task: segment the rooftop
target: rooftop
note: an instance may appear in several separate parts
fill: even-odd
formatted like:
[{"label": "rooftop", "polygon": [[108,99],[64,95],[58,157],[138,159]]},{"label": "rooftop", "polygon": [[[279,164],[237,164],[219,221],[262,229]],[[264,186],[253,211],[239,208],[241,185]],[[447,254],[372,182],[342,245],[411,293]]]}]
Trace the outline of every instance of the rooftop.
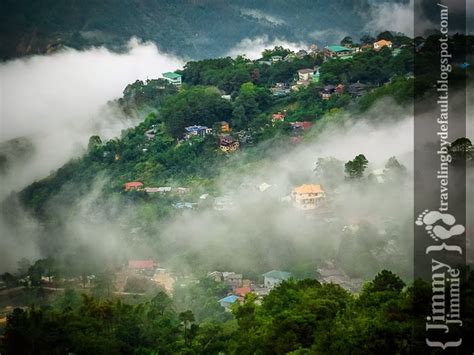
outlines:
[{"label": "rooftop", "polygon": [[319,193],[324,192],[320,184],[304,184],[295,188],[294,188],[293,192],[296,193],[300,194],[305,193]]},{"label": "rooftop", "polygon": [[381,39],[381,40],[374,42],[380,46],[391,45],[392,43],[392,42],[387,40]]},{"label": "rooftop", "polygon": [[184,129],[188,132],[190,132],[202,130],[206,130],[209,128],[205,126],[195,125],[193,126],[184,127],[186,128]]},{"label": "rooftop", "polygon": [[170,79],[177,79],[181,77],[181,75],[174,72],[167,72],[162,74],[163,76],[164,77]]},{"label": "rooftop", "polygon": [[128,182],[123,185],[127,188],[136,187],[141,187],[145,185],[141,182],[138,182],[134,181],[136,182]]},{"label": "rooftop", "polygon": [[352,52],[352,49],[346,47],[334,45],[335,46],[331,46],[323,47],[329,51],[338,53],[341,52]]},{"label": "rooftop", "polygon": [[234,295],[230,295],[230,296],[225,297],[220,300],[219,302],[234,303],[238,300],[239,297]]},{"label": "rooftop", "polygon": [[314,69],[306,68],[302,69],[300,69],[299,68],[298,73],[305,74],[310,73],[314,73]]}]

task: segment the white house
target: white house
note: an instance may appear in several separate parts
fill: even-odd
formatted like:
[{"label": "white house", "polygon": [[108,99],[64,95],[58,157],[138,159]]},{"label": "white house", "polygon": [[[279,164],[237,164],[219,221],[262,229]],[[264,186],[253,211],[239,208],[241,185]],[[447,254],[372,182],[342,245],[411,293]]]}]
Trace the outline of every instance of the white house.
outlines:
[{"label": "white house", "polygon": [[287,280],[291,278],[291,273],[278,270],[273,270],[264,274],[263,273],[264,279],[264,286],[271,289],[277,286],[282,282]]},{"label": "white house", "polygon": [[182,76],[179,74],[172,72],[167,72],[162,74],[164,79],[170,83],[178,87],[180,87],[182,83]]}]

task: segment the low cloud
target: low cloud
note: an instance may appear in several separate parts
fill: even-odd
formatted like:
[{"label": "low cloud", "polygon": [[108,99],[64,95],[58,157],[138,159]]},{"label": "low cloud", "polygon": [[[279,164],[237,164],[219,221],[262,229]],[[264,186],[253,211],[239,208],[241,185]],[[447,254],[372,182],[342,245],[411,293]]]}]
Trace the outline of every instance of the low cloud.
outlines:
[{"label": "low cloud", "polygon": [[106,103],[110,100],[120,97],[126,85],[138,79],[143,80],[160,77],[163,72],[180,68],[184,64],[181,59],[161,52],[153,43],[141,43],[135,39],[131,39],[126,53],[116,54],[102,47],[93,48],[83,51],[68,49],[49,55],[34,56],[10,61],[0,64],[1,99],[0,142],[5,142],[18,137],[25,137],[33,143],[34,149],[26,163],[22,162],[10,166],[6,176],[2,178],[4,182],[0,197],[14,189],[19,189],[62,165],[69,159],[82,153],[90,136],[96,134],[109,138],[119,135],[122,129],[132,126],[137,122],[134,118],[125,116]]},{"label": "low cloud", "polygon": [[253,9],[245,9],[245,8],[240,10],[241,14],[244,16],[248,16],[257,20],[264,23],[268,23],[270,25],[277,26],[284,25],[286,22],[282,19],[276,16],[271,15],[259,10]]},{"label": "low cloud", "polygon": [[291,42],[284,39],[277,38],[271,39],[267,35],[253,38],[246,38],[241,41],[226,54],[229,56],[234,57],[245,54],[247,58],[252,59],[257,59],[261,57],[263,50],[277,46],[282,46],[291,50],[296,51],[300,49],[308,47],[308,45],[301,42],[299,43]]},{"label": "low cloud", "polygon": [[[413,26],[414,24],[414,0],[410,0],[410,2],[405,4],[401,3],[385,2],[374,4],[371,8],[370,14],[367,18],[372,19],[367,22],[365,27],[365,31],[372,34],[377,34],[386,30],[404,33],[404,34],[412,38],[414,30]],[[417,19],[417,21],[425,21],[422,19]]]},{"label": "low cloud", "polygon": [[313,39],[322,47],[333,44],[338,43],[345,37],[349,35],[347,32],[339,29],[328,29],[324,30],[318,30],[312,31],[308,36]]}]

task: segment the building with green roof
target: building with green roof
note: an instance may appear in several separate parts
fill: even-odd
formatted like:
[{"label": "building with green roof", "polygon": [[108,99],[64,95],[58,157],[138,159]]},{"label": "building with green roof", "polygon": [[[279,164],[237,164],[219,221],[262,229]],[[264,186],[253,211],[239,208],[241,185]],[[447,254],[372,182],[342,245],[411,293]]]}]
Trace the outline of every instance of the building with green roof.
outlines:
[{"label": "building with green roof", "polygon": [[331,46],[327,46],[323,49],[325,49],[324,53],[326,59],[332,58],[351,59],[354,51],[353,49],[338,45],[329,45]]},{"label": "building with green roof", "polygon": [[168,81],[170,83],[177,86],[178,87],[180,87],[182,83],[182,77],[180,74],[173,72],[167,72],[162,74],[164,79]]}]

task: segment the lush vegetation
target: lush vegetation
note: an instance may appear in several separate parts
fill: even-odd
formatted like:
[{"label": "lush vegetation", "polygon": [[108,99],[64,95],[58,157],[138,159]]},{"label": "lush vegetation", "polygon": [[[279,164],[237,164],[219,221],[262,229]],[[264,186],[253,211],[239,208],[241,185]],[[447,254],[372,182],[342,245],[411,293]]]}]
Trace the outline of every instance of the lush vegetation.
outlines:
[{"label": "lush vegetation", "polygon": [[[324,284],[308,279],[287,281],[275,289],[259,304],[254,295],[249,294],[243,303],[234,307],[232,320],[227,317],[197,321],[195,314],[189,310],[177,310],[169,296],[161,292],[138,303],[132,303],[117,299],[110,300],[77,294],[74,290],[69,290],[51,307],[32,307],[27,310],[17,309],[9,315],[0,352],[7,354],[66,353],[71,352],[79,354],[137,354],[148,353],[171,354],[297,354],[372,354],[427,353],[423,335],[425,324],[424,315],[428,313],[431,297],[431,289],[429,285],[419,280],[407,286],[395,274],[384,270],[365,286],[362,292],[356,296],[333,284]],[[461,285],[463,299],[466,303],[463,327],[466,335],[473,332],[474,273],[468,271]],[[195,298],[201,308],[208,307],[209,302],[215,307],[220,307],[211,295]],[[213,286],[205,280],[201,289],[211,290]],[[473,346],[472,338],[465,338],[466,348]]]},{"label": "lush vegetation", "polygon": [[[104,172],[111,180],[109,185],[110,191],[118,191],[125,182],[136,180],[149,184],[186,183],[209,184],[211,177],[217,175],[225,162],[217,148],[217,138],[213,136],[194,140],[192,144],[176,144],[176,138],[182,137],[184,126],[198,124],[212,126],[219,121],[229,121],[235,134],[240,133],[248,144],[247,159],[257,160],[263,158],[270,146],[260,147],[257,143],[282,135],[290,138],[292,131],[288,122],[303,120],[318,123],[323,127],[322,116],[347,111],[351,113],[369,109],[375,100],[384,96],[393,96],[402,104],[408,103],[414,80],[403,77],[414,69],[411,51],[407,46],[398,56],[392,56],[389,51],[369,51],[356,54],[352,61],[332,60],[323,63],[320,55],[312,56],[308,55],[300,59],[278,62],[270,66],[249,61],[240,57],[236,59],[226,58],[187,63],[182,72],[184,83],[183,89],[177,93],[175,88],[161,80],[138,81],[128,86],[118,104],[127,114],[151,112],[137,127],[123,132],[122,137],[105,142],[95,136],[90,143],[88,152],[85,157],[68,163],[48,178],[33,184],[22,192],[22,202],[39,212],[49,199],[67,183],[76,185],[75,193],[78,197],[85,192],[93,179]],[[298,69],[311,67],[320,64],[322,83],[313,83],[285,97],[277,97],[270,94],[269,88],[277,82],[292,82]],[[347,86],[354,81],[364,79],[369,86],[368,92],[358,101],[346,93],[332,96],[330,100],[322,100],[319,90],[327,83],[339,83]],[[284,123],[271,125],[271,113],[285,110],[287,117]],[[275,139],[273,145],[285,149],[289,140]],[[266,56],[279,53],[282,49],[277,48],[266,52]],[[222,93],[231,93],[232,101],[221,98]],[[153,129],[154,139],[148,139],[144,133]],[[395,79],[391,83],[386,80],[394,75]],[[384,81],[388,82],[382,87],[377,86]],[[383,70],[383,76],[379,76],[379,69]],[[358,73],[366,73],[361,77]]]},{"label": "lush vegetation", "polygon": [[[90,137],[86,154],[23,190],[19,195],[21,204],[41,219],[45,242],[54,252],[59,258],[20,263],[19,275],[3,274],[2,280],[8,288],[26,285],[28,292],[35,290],[38,299],[42,297],[44,279],[79,279],[82,296],[68,288],[49,307],[44,299],[41,305],[15,310],[8,318],[0,353],[93,353],[286,354],[424,353],[425,346],[419,342],[431,296],[429,285],[419,280],[407,286],[398,276],[383,270],[356,296],[333,284],[323,284],[305,277],[314,277],[315,253],[321,254],[320,259],[335,258],[350,277],[368,276],[381,269],[375,251],[383,251],[389,242],[381,239],[373,225],[361,223],[357,231],[344,233],[339,248],[322,248],[312,240],[312,232],[301,230],[299,237],[309,242],[294,246],[281,236],[285,231],[258,229],[262,216],[245,215],[248,227],[241,230],[259,242],[249,245],[243,235],[233,239],[230,248],[194,250],[183,245],[186,241],[162,239],[168,221],[184,212],[171,206],[177,201],[198,200],[201,193],[219,194],[217,178],[225,171],[252,173],[259,167],[269,164],[279,152],[288,152],[298,142],[314,141],[329,123],[342,130],[348,117],[369,111],[378,99],[393,97],[400,105],[409,105],[413,97],[413,43],[400,37],[392,39],[406,45],[396,54],[388,49],[358,53],[350,60],[324,60],[318,54],[267,65],[240,57],[188,62],[182,71],[184,83],[180,91],[161,80],[138,81],[126,87],[123,96],[115,104],[126,113],[146,116],[140,124],[123,132],[119,138],[106,141],[97,136]],[[130,244],[138,245],[162,260],[186,264],[192,270],[176,269],[191,278],[210,270],[211,265],[225,269],[231,264],[255,280],[278,259],[279,267],[286,267],[300,279],[285,282],[261,301],[250,295],[230,313],[224,311],[217,301],[229,292],[226,286],[208,279],[190,280],[180,275],[172,298],[141,279],[130,279],[124,290],[143,294],[145,298],[122,299],[112,295],[114,266],[125,264],[125,255],[115,255],[105,260],[98,249],[69,238],[67,224],[80,208],[80,200],[92,190],[100,190],[97,199],[114,205],[97,216],[95,223],[124,229]],[[358,183],[363,190],[372,184],[366,172],[369,161],[361,154],[346,162],[319,157],[314,172],[329,190],[337,188],[344,179],[354,194]],[[322,79],[285,96],[272,96],[270,89],[278,82],[293,84],[297,70],[318,65]],[[141,191],[125,192],[122,185],[129,181],[141,181],[147,186],[184,186],[192,188],[186,197],[153,196]],[[223,120],[230,122],[232,136],[241,141],[241,152],[227,154],[218,150],[219,124]],[[346,92],[334,93],[327,101],[321,97],[321,91],[326,84],[342,84],[346,88],[358,80],[368,86],[360,98]],[[392,156],[384,167],[388,184],[401,185],[407,170]],[[214,134],[182,140],[183,128],[196,123],[214,128]],[[465,301],[472,306],[474,278],[472,273],[466,273],[462,288]],[[344,221],[318,225],[323,235],[340,236]],[[405,245],[408,226],[399,221],[396,230],[387,230],[387,235]],[[460,139],[450,146],[457,160],[472,146],[468,139]],[[300,133],[290,125],[296,121],[311,121],[313,129]],[[270,197],[259,207],[264,214],[280,200]],[[263,52],[264,59],[287,53],[281,47]],[[396,266],[406,254],[400,253],[383,263]],[[272,113],[285,112],[285,122],[272,122]],[[251,266],[246,260],[228,260],[236,254],[245,255],[254,262]],[[465,329],[472,330],[473,315],[467,313]],[[14,214],[15,195],[3,203],[10,204],[9,213]],[[266,255],[270,245],[274,254],[273,260]],[[416,94],[421,96],[428,87],[420,87]],[[209,255],[217,260],[205,265]],[[222,221],[212,220],[208,224],[217,224]]]}]

